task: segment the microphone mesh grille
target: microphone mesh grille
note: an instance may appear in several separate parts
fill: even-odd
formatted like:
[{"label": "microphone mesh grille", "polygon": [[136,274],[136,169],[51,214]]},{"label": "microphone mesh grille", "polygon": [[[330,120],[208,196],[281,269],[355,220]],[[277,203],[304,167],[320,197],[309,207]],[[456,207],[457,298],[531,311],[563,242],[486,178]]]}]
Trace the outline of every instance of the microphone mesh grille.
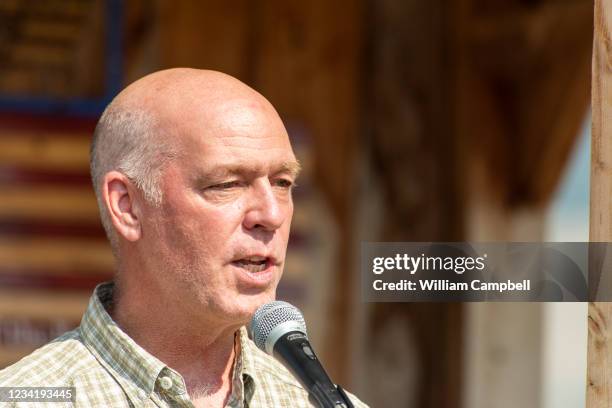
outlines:
[{"label": "microphone mesh grille", "polygon": [[250,324],[252,333],[253,340],[258,348],[265,351],[265,344],[268,337],[274,328],[279,324],[291,321],[298,323],[305,335],[307,335],[305,322],[302,314],[299,309],[289,303],[282,301],[274,301],[265,304],[258,308],[253,317]]}]

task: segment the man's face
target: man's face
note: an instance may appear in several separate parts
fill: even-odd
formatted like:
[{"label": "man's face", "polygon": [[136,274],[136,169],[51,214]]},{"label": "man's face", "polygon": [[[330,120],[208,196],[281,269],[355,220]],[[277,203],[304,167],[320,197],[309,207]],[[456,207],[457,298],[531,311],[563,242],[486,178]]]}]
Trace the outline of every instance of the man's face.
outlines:
[{"label": "man's face", "polygon": [[178,155],[165,167],[160,182],[164,202],[158,208],[146,206],[142,224],[142,242],[144,252],[149,256],[157,288],[165,301],[178,302],[183,313],[197,316],[220,323],[245,323],[259,305],[274,299],[276,288],[282,273],[293,210],[291,191],[297,173],[297,163],[282,122],[268,104],[250,99],[236,99],[222,102],[202,112],[177,119],[170,130]]}]

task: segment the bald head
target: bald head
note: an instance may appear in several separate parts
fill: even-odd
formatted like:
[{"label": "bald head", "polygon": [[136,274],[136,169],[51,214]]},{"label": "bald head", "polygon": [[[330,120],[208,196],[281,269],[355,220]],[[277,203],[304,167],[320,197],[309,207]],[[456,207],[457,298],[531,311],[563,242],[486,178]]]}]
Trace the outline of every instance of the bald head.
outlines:
[{"label": "bald head", "polygon": [[221,103],[234,99],[249,100],[253,103],[274,110],[267,100],[257,92],[240,81],[228,75],[216,71],[181,68],[176,68],[157,72],[144,77],[131,84],[117,96],[109,106],[110,109],[115,106],[124,110],[132,110],[143,109],[154,115],[160,120],[166,120],[172,123],[186,119],[191,119],[194,113],[199,114],[208,111]]},{"label": "bald head", "polygon": [[[189,146],[189,141],[184,136],[189,133],[207,137],[220,130],[232,130],[239,131],[241,127],[254,122],[254,116],[261,115],[278,131],[286,135],[283,125],[275,110],[263,96],[237,79],[219,72],[184,68],[176,68],[153,73],[134,82],[117,95],[104,111],[96,127],[92,143],[90,160],[92,179],[101,214],[102,222],[114,250],[118,244],[104,200],[104,175],[113,170],[122,172],[142,193],[145,199],[152,204],[159,205],[163,199],[158,182],[160,174],[168,161],[179,157]],[[203,135],[202,129],[206,129],[208,135]]]}]

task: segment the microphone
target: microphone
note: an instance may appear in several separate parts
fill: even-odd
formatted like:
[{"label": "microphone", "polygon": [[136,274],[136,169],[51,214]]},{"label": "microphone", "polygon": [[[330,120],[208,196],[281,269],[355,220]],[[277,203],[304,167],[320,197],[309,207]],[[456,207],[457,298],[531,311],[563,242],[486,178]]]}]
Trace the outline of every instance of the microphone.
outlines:
[{"label": "microphone", "polygon": [[322,408],[355,408],[341,387],[336,387],[321,365],[308,340],[306,326],[303,316],[299,309],[289,303],[281,301],[273,301],[258,308],[253,317],[250,324],[252,338],[258,348],[279,360],[297,379]]}]

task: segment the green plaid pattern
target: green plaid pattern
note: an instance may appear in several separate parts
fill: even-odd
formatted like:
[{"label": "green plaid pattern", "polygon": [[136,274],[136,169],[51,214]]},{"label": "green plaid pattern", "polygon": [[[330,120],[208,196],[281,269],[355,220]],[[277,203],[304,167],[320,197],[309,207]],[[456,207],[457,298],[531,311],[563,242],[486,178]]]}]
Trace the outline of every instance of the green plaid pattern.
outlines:
[{"label": "green plaid pattern", "polygon": [[[31,387],[37,386],[76,387],[75,403],[48,402],[44,403],[0,403],[0,407],[94,407],[98,408],[131,407],[193,407],[181,375],[144,350],[122,331],[111,318],[103,306],[112,303],[113,282],[97,285],[79,327],[50,342],[6,369],[0,371],[0,386]],[[272,407],[291,408],[314,407],[309,401],[307,392],[281,364],[258,349],[248,337],[245,327],[237,333],[241,346],[234,365],[231,395],[226,406],[232,408],[268,408]],[[356,408],[368,407],[354,397],[350,396]]]}]

